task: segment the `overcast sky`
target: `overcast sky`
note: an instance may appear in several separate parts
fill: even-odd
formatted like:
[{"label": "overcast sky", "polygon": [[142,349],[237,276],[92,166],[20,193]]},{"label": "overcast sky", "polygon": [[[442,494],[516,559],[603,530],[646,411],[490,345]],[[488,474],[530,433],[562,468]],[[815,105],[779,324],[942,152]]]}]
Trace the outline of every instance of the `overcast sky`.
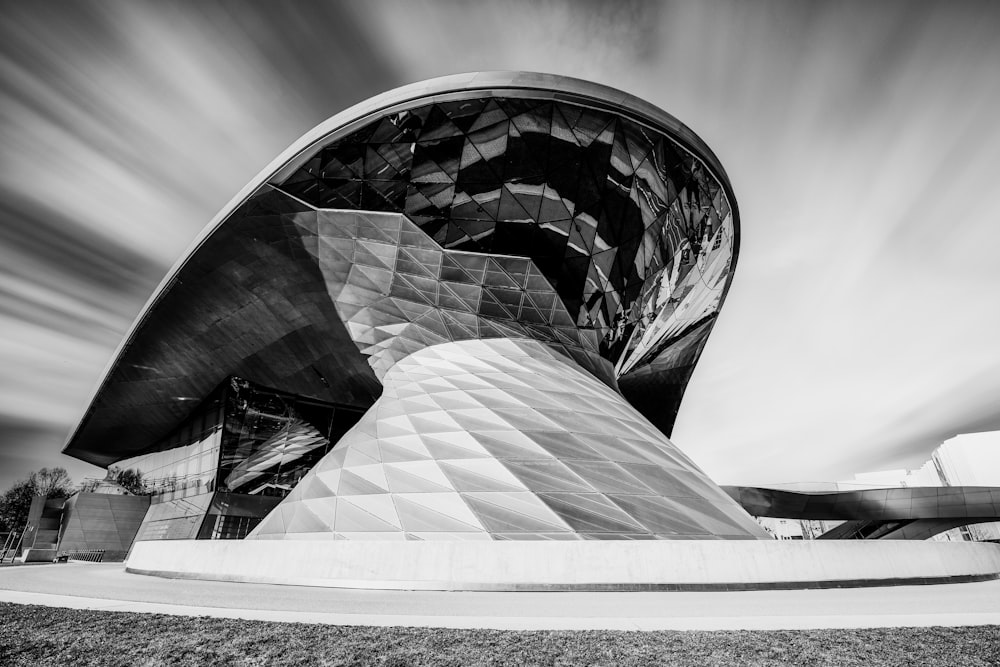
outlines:
[{"label": "overcast sky", "polygon": [[685,122],[710,144],[728,170],[742,215],[742,247],[733,287],[687,393],[673,439],[721,483],[757,483],[843,479],[859,471],[920,465],[939,442],[956,433],[1000,428],[1000,218],[996,201],[1000,161],[1000,2],[835,2],[483,2],[140,3],[4,2],[0,24],[0,490],[39,466],[65,465],[76,479],[103,472],[59,453],[122,336],[162,276],[211,217],[250,179],[302,133],[352,103],[405,83],[455,72],[488,69],[534,70],[574,76],[617,87],[651,101]]}]

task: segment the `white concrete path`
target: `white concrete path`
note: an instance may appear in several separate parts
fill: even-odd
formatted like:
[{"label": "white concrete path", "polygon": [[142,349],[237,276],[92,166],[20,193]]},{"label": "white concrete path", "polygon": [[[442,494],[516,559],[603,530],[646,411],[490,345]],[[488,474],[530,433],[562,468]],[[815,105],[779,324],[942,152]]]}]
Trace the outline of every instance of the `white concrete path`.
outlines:
[{"label": "white concrete path", "polygon": [[125,573],[122,564],[74,564],[0,568],[0,601],[99,610],[238,618],[273,621],[359,625],[541,630],[545,629],[686,630],[781,629],[1000,625],[1000,581],[976,583],[876,588],[807,590],[794,591],[590,593],[586,592],[506,593],[351,590],[291,586],[163,579]]}]

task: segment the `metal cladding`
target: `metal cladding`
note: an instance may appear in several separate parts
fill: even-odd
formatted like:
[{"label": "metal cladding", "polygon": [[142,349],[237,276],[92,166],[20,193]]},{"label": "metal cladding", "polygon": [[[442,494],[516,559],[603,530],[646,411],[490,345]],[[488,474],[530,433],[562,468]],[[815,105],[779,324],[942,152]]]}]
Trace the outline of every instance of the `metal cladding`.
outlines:
[{"label": "metal cladding", "polygon": [[[627,407],[648,443],[637,450],[580,460],[597,465],[650,464],[653,450],[682,463],[662,467],[669,483],[657,489],[639,475],[638,496],[692,498],[717,508],[700,513],[688,501],[662,501],[680,513],[698,514],[700,523],[683,529],[655,525],[658,511],[641,504],[627,509],[591,480],[581,490],[633,516],[634,526],[615,535],[757,537],[761,534],[708,479],[688,487],[680,480],[704,475],[667,441],[681,397],[728,288],[738,245],[738,223],[730,187],[713,153],[691,131],[663,112],[618,91],[571,79],[522,73],[480,73],[433,80],[387,93],[331,119],[291,148],[204,231],[201,240],[163,284],[135,324],[65,452],[103,465],[179,447],[178,426],[203,413],[205,399],[231,377],[355,414],[372,407],[400,364],[439,346],[510,339],[533,345],[535,362],[553,354],[603,385],[610,405],[574,405],[581,423]],[[319,465],[348,450],[323,434],[288,422],[293,448],[268,440],[224,464],[214,479],[197,480],[197,489],[268,487],[272,498],[292,488],[270,483],[271,468],[328,454]],[[578,433],[567,423],[552,437],[581,444]],[[515,431],[546,431],[524,419],[507,424]],[[558,461],[578,459],[565,448],[545,450]],[[518,468],[517,458],[496,456],[497,465]],[[490,400],[522,400],[516,391]],[[486,399],[480,407],[492,412],[499,408]],[[353,443],[360,425],[340,442]],[[542,492],[523,479],[525,493]],[[400,523],[399,534],[417,534]],[[314,503],[314,497],[284,502]]]},{"label": "metal cladding", "polygon": [[552,287],[530,259],[442,249],[402,214],[329,210],[295,215],[292,219],[302,230],[303,245],[317,258],[328,291],[347,330],[380,379],[398,361],[427,346],[455,340],[520,337],[542,340],[612,386],[615,382],[611,366],[599,356],[597,339],[592,330],[578,329]]},{"label": "metal cladding", "polygon": [[411,354],[394,365],[384,377],[385,392],[367,414],[246,539],[513,540],[646,539],[755,539],[763,536],[759,526],[674,445],[615,392],[569,360],[535,340],[486,339],[437,344]]}]

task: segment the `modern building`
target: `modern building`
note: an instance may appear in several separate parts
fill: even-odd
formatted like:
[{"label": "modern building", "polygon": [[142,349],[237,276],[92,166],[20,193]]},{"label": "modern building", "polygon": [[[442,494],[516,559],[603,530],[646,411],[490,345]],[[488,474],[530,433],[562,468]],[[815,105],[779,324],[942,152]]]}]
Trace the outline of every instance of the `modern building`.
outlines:
[{"label": "modern building", "polygon": [[[934,451],[927,465],[932,466],[937,473],[942,485],[949,486],[978,485],[1000,487],[1000,431],[960,434],[946,441]],[[1000,541],[1000,522],[970,524],[960,530],[965,539],[977,541]]]},{"label": "modern building", "polygon": [[91,560],[116,561],[124,560],[150,507],[150,496],[131,493],[110,479],[89,482],[68,497],[54,497],[36,496],[32,500],[18,555],[28,561],[49,562],[57,559],[84,558]]},{"label": "modern building", "polygon": [[767,534],[668,439],[684,392],[729,287],[738,249],[739,221],[732,189],[720,163],[703,141],[671,115],[620,91],[568,78],[526,73],[472,73],[419,83],[371,99],[320,125],[286,152],[219,215],[159,287],[118,351],[64,453],[100,465],[140,470],[154,495],[137,540],[193,538],[416,540],[766,539]]}]

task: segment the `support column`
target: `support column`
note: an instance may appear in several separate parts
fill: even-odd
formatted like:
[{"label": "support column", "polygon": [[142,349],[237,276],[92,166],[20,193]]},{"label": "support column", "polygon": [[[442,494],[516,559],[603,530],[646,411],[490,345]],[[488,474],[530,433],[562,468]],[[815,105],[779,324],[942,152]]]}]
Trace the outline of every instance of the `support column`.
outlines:
[{"label": "support column", "polygon": [[487,339],[443,343],[422,349],[397,362],[383,377],[384,393],[363,418],[246,539],[480,540],[541,539],[766,539],[766,534],[741,508],[619,394],[543,343],[522,339]]}]

